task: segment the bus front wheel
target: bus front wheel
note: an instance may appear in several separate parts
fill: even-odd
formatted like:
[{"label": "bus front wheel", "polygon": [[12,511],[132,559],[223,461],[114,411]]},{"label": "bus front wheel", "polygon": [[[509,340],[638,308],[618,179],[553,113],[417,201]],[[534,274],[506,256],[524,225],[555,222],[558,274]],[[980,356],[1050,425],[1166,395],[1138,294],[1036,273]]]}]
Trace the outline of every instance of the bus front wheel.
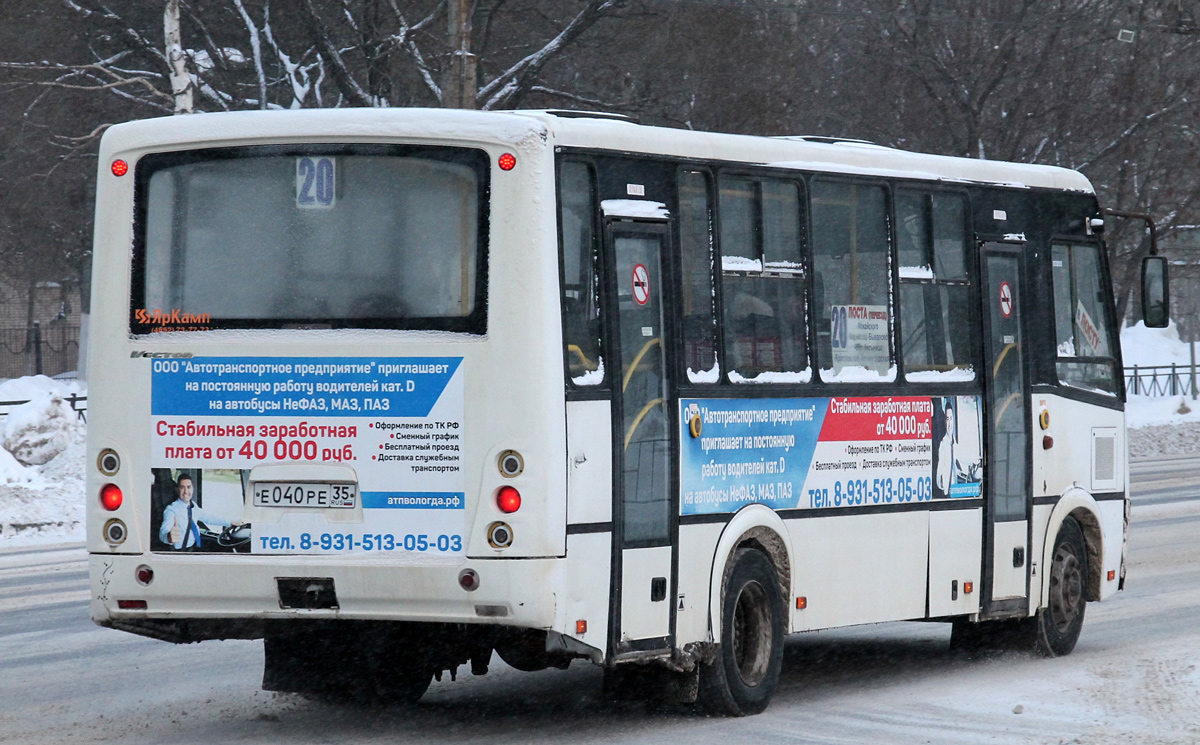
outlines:
[{"label": "bus front wheel", "polygon": [[1063,523],[1056,538],[1049,568],[1049,586],[1044,608],[1037,614],[1037,628],[1036,649],[1042,654],[1049,657],[1064,656],[1072,651],[1079,637],[1084,619],[1086,604],[1086,581],[1088,570],[1088,555],[1083,533],[1076,519],[1068,517]]},{"label": "bus front wheel", "polygon": [[721,643],[715,659],[700,669],[700,701],[705,708],[718,713],[740,716],[760,713],[766,708],[778,683],[782,664],[785,629],[785,605],[774,568],[763,552],[752,549],[739,549],[735,555],[722,600],[722,620]]}]

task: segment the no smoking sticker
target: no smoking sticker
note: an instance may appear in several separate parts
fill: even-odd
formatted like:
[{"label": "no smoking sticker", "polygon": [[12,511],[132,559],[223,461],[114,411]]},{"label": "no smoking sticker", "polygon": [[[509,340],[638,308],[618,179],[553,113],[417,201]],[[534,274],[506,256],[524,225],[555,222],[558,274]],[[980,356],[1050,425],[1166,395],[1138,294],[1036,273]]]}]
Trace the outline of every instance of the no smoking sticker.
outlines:
[{"label": "no smoking sticker", "polygon": [[649,284],[648,269],[642,264],[636,264],[633,269],[632,275],[633,291],[633,296],[636,302],[640,305],[644,305],[648,300],[650,291]]},{"label": "no smoking sticker", "polygon": [[1008,282],[1002,282],[1000,286],[999,293],[1000,308],[1002,313],[1005,318],[1011,317],[1012,309],[1012,292]]}]

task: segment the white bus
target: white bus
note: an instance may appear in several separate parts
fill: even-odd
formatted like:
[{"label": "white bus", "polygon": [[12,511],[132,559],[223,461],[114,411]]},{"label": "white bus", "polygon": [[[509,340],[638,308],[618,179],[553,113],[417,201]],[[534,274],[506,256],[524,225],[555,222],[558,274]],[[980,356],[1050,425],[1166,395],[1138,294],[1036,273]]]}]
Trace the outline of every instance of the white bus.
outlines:
[{"label": "white bus", "polygon": [[1070,170],[913,154],[859,142],[737,136],[647,127],[596,113],[362,109],[208,114],[118,124],[103,136],[98,182],[90,355],[88,545],[96,623],[177,643],[230,638],[265,638],[265,689],[418,698],[446,670],[486,671],[493,652],[523,671],[590,659],[616,683],[661,675],[682,695],[733,715],[762,711],[776,688],[787,633],[899,620],[951,621],[953,643],[1020,643],[1051,656],[1072,651],[1089,601],[1104,600],[1122,588],[1129,501],[1121,365],[1099,205],[1086,178]]}]

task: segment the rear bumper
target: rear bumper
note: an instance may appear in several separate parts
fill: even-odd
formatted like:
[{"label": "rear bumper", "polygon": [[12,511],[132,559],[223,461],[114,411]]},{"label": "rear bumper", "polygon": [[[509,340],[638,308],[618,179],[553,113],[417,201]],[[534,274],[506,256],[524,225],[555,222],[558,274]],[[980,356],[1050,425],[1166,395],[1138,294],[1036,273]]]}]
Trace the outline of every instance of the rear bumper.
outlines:
[{"label": "rear bumper", "polygon": [[[91,585],[91,617],[102,626],[128,627],[143,619],[180,620],[223,619],[258,623],[273,619],[342,619],[491,624],[547,629],[554,623],[555,600],[554,583],[561,559],[545,559],[456,561],[452,564],[401,565],[362,561],[331,561],[324,557],[262,558],[244,556],[122,555],[92,554],[89,558]],[[279,593],[280,578],[319,578],[331,580],[336,600],[330,607],[314,608],[285,607]],[[459,587],[459,572],[469,567],[479,575],[479,588],[469,592]],[[145,564],[155,572],[150,585],[138,583],[136,569]],[[144,601],[143,608],[121,608],[121,601]]]}]

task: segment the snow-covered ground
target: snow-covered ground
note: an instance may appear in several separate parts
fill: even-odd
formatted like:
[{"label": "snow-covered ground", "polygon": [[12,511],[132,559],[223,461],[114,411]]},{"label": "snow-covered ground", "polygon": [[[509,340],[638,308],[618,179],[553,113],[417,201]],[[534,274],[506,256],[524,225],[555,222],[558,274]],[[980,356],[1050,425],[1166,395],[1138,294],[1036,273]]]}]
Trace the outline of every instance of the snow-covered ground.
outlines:
[{"label": "snow-covered ground", "polygon": [[[1131,457],[1200,453],[1200,401],[1184,395],[1156,397],[1141,395],[1129,395],[1126,409]],[[1191,361],[1188,343],[1181,341],[1174,323],[1165,329],[1147,329],[1141,322],[1123,330],[1121,336],[1124,365],[1141,367],[1179,365],[1184,374]],[[1195,356],[1200,360],[1200,343]]]},{"label": "snow-covered ground", "polygon": [[63,399],[73,394],[82,395],[86,393],[76,381],[59,381],[43,376],[33,376],[0,382],[0,401],[30,401],[24,405],[4,407],[7,413],[0,421],[0,547],[75,542],[84,540],[86,425]]}]

